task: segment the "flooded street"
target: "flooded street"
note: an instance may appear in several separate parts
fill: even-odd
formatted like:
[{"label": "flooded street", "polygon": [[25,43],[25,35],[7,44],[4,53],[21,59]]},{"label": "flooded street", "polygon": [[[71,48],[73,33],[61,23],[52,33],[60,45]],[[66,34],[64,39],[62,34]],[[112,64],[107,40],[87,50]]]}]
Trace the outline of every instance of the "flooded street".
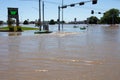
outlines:
[{"label": "flooded street", "polygon": [[[57,32],[58,31],[48,34],[36,34],[32,35],[14,36],[6,36],[7,35],[5,32],[5,36],[1,36],[3,33],[0,34],[0,80],[120,80],[120,27],[115,27],[101,26],[94,25],[88,27],[87,30],[73,32],[69,32],[65,31]],[[25,33],[20,33],[23,34]]]}]

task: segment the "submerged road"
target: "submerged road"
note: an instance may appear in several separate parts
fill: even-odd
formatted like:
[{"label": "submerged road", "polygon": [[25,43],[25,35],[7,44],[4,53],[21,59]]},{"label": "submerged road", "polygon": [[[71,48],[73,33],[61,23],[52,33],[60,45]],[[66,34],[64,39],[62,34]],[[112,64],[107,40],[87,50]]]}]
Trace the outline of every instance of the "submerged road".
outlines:
[{"label": "submerged road", "polygon": [[48,34],[36,35],[16,36],[0,36],[0,80],[120,80],[120,27],[116,27],[92,26],[94,27],[89,27],[87,31],[77,32],[55,32]]}]

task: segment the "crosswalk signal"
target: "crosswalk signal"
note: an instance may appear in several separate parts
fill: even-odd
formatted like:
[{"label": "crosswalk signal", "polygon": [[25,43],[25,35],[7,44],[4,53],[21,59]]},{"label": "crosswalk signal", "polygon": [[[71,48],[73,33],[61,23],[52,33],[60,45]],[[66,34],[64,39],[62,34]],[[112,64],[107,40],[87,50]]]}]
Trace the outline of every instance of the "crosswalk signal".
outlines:
[{"label": "crosswalk signal", "polygon": [[91,14],[94,14],[94,10],[91,10]]},{"label": "crosswalk signal", "polygon": [[100,12],[98,12],[98,14],[103,14]]},{"label": "crosswalk signal", "polygon": [[92,0],[92,4],[97,4],[97,0]]}]

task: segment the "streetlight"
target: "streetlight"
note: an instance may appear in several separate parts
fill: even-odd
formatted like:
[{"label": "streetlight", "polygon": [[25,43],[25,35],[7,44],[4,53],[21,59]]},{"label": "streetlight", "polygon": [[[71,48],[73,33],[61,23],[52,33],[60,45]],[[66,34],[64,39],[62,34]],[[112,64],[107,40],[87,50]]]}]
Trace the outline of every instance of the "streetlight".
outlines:
[{"label": "streetlight", "polygon": [[[41,0],[39,0],[39,20],[38,18],[39,29],[41,32]],[[28,0],[26,0],[26,1],[27,1]]]},{"label": "streetlight", "polygon": [[91,14],[94,14],[94,10],[91,10]]}]

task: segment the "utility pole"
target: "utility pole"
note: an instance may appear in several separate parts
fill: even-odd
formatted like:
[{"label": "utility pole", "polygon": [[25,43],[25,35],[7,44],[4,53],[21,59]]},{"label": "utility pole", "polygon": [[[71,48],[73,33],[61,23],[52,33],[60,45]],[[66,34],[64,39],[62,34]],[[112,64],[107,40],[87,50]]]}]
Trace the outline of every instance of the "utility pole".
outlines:
[{"label": "utility pole", "polygon": [[44,0],[42,3],[42,10],[43,14],[42,12],[43,16],[43,28],[44,26],[44,22],[45,24],[44,19]]},{"label": "utility pole", "polygon": [[41,0],[39,0],[39,29],[41,32]]},{"label": "utility pole", "polygon": [[[64,15],[63,17],[64,12],[63,14],[63,7],[62,10],[62,31],[63,29],[63,19]],[[62,1],[62,7],[64,2],[63,1],[63,0]]]}]

